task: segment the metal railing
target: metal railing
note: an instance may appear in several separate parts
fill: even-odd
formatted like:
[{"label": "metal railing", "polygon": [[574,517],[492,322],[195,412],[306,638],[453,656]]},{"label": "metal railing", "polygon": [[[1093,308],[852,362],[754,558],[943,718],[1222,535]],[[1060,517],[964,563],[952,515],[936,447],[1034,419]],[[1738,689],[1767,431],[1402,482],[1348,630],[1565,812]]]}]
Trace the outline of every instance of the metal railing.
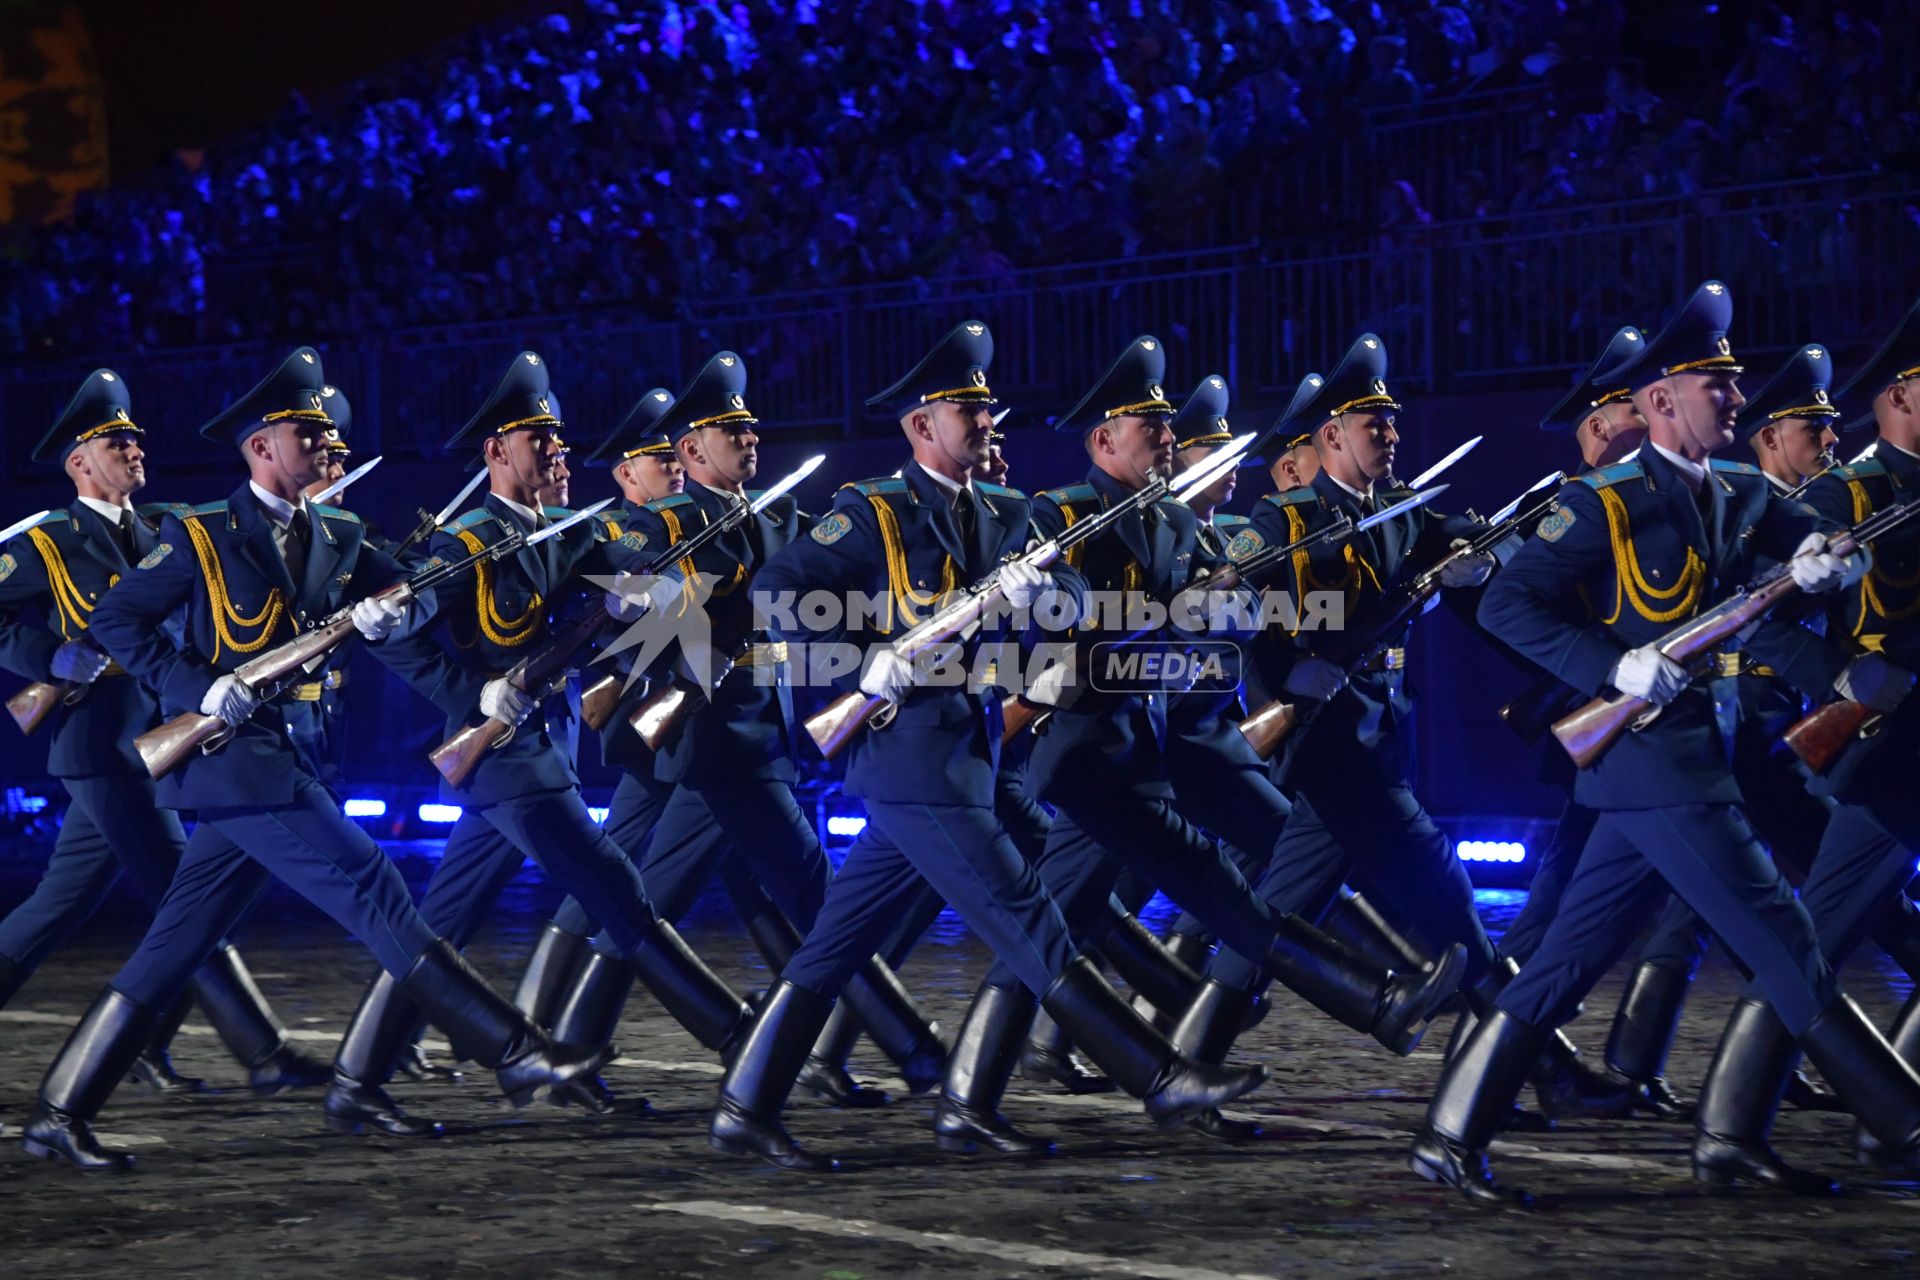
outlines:
[{"label": "metal railing", "polygon": [[[942,331],[964,316],[984,318],[996,332],[995,389],[1026,418],[1064,410],[1134,335],[1152,331],[1167,343],[1172,391],[1218,370],[1244,398],[1281,401],[1308,370],[1325,370],[1361,330],[1386,338],[1396,384],[1446,392],[1553,380],[1590,360],[1618,323],[1654,324],[1698,280],[1717,275],[1731,283],[1739,307],[1736,349],[1760,360],[1815,339],[1855,356],[1883,333],[1910,301],[1903,291],[1920,273],[1920,191],[1905,188],[1849,195],[1803,184],[1442,225],[1356,253],[1284,255],[1251,246],[975,277],[699,303],[673,324],[612,312],[373,333],[324,348],[328,374],[355,402],[355,444],[405,456],[431,456],[478,405],[517,350],[531,346],[549,359],[564,414],[587,444],[614,424],[648,385],[675,385],[712,351],[732,347],[748,359],[748,401],[768,431],[857,434],[880,423],[863,401],[912,365]],[[176,441],[263,375],[280,348],[246,344],[13,364],[0,371],[0,410],[12,465],[57,413],[87,368],[110,362],[128,378],[139,420]]]}]

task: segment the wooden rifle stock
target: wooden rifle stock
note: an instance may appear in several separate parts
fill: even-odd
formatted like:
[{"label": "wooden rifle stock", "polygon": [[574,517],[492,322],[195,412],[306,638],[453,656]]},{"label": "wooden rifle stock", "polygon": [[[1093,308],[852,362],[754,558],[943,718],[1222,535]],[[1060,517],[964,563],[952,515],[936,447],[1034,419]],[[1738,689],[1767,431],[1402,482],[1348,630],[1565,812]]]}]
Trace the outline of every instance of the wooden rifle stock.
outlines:
[{"label": "wooden rifle stock", "polygon": [[625,686],[625,678],[617,672],[609,671],[581,690],[581,717],[584,724],[595,732],[602,730],[612,719]]},{"label": "wooden rifle stock", "polygon": [[1532,744],[1547,732],[1554,722],[1582,703],[1580,696],[1555,676],[1545,675],[1512,700],[1498,709],[1498,717],[1525,743]]},{"label": "wooden rifle stock", "polygon": [[1295,705],[1275,700],[1266,704],[1240,723],[1239,727],[1256,756],[1263,761],[1270,759],[1297,725],[1299,718]]},{"label": "wooden rifle stock", "polygon": [[1843,698],[1823,705],[1797,722],[1784,734],[1784,743],[1816,774],[1824,774],[1834,763],[1847,746],[1858,737],[1870,736],[1877,726],[1879,714],[1859,702]]},{"label": "wooden rifle stock", "polygon": [[[604,609],[594,608],[536,653],[516,664],[504,677],[536,700],[535,712],[572,662],[614,620]],[[476,723],[462,727],[429,754],[429,760],[446,781],[457,788],[464,785],[488,752],[512,739],[515,728],[488,715]],[[610,707],[603,712],[601,725],[612,715]],[[609,672],[608,679],[618,681],[618,677]],[[617,702],[617,685],[613,691]]]},{"label": "wooden rifle stock", "polygon": [[66,682],[39,681],[28,685],[7,700],[6,708],[23,734],[32,734],[58,705],[79,701],[89,686]]},{"label": "wooden rifle stock", "polygon": [[464,726],[429,754],[429,760],[448,783],[456,787],[463,786],[488,752],[510,740],[516,728],[489,716],[481,719],[479,723]]},{"label": "wooden rifle stock", "polygon": [[[263,704],[278,694],[281,685],[303,674],[303,669],[357,633],[348,609],[330,619],[236,668],[232,674],[256,692]],[[210,754],[231,737],[235,728],[220,718],[195,711],[183,714],[135,738],[134,745],[152,777],[159,779],[185,761],[195,750]],[[412,586],[402,582],[377,593],[377,597],[402,602],[412,598]]]},{"label": "wooden rifle stock", "polygon": [[891,705],[887,700],[856,691],[838,698],[805,722],[806,731],[825,759],[831,759],[841,751],[859,730],[885,708]]},{"label": "wooden rifle stock", "polygon": [[1012,742],[1051,709],[1025,701],[1017,695],[1011,695],[1002,702],[1003,724],[1002,745]]}]

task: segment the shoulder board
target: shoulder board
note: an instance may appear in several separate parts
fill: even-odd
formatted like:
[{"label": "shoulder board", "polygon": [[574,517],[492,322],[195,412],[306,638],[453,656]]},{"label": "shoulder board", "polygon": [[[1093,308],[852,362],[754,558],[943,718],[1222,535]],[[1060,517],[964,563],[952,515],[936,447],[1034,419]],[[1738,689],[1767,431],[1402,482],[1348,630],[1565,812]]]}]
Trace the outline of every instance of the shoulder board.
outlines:
[{"label": "shoulder board", "polygon": [[1375,501],[1389,506],[1414,496],[1417,491],[1407,487],[1390,488],[1382,488],[1375,493]]},{"label": "shoulder board", "polygon": [[470,529],[492,519],[492,513],[482,506],[462,514],[441,528],[441,532],[456,533]]},{"label": "shoulder board", "polygon": [[866,496],[898,494],[907,492],[907,483],[902,477],[889,476],[870,480],[851,482],[841,487],[854,489]]},{"label": "shoulder board", "polygon": [[1871,457],[1836,468],[1831,474],[1845,480],[1853,480],[1883,477],[1887,475],[1885,464],[1877,457]]},{"label": "shoulder board", "polygon": [[1022,491],[1015,488],[976,480],[973,485],[978,492],[990,497],[1001,497],[1018,500],[1025,500],[1027,495]]},{"label": "shoulder board", "polygon": [[1222,529],[1236,529],[1250,523],[1249,517],[1230,513],[1218,513],[1213,516],[1211,523],[1214,527]]},{"label": "shoulder board", "polygon": [[1319,500],[1319,493],[1308,485],[1284,491],[1266,495],[1261,500],[1279,507],[1316,504]]},{"label": "shoulder board", "polygon": [[1040,491],[1036,496],[1050,500],[1057,505],[1064,506],[1078,503],[1097,502],[1097,493],[1091,484],[1082,483],[1074,485]]},{"label": "shoulder board", "polygon": [[562,520],[574,514],[574,509],[562,507],[543,505],[542,510],[547,519],[557,521]]},{"label": "shoulder board", "polygon": [[643,509],[649,511],[657,511],[692,504],[694,500],[691,495],[681,493],[649,501],[644,505]]},{"label": "shoulder board", "polygon": [[190,504],[178,502],[155,502],[135,505],[136,514],[144,518],[156,518],[171,514],[178,516],[189,514],[193,509]]},{"label": "shoulder board", "polygon": [[52,510],[34,527],[44,529],[48,526],[70,522],[73,518],[72,509],[63,507]]},{"label": "shoulder board", "polygon": [[1582,474],[1576,479],[1597,490],[1606,488],[1629,479],[1639,478],[1644,474],[1638,460],[1618,463]]},{"label": "shoulder board", "polygon": [[1712,471],[1723,474],[1734,474],[1752,476],[1759,476],[1764,474],[1757,465],[1732,460],[1710,459],[1710,466]]},{"label": "shoulder board", "polygon": [[211,502],[191,505],[184,508],[176,507],[172,511],[181,518],[225,515],[229,509],[227,499]]},{"label": "shoulder board", "polygon": [[338,520],[353,524],[363,524],[363,520],[356,514],[345,509],[322,504],[312,504],[314,512],[325,518]]}]

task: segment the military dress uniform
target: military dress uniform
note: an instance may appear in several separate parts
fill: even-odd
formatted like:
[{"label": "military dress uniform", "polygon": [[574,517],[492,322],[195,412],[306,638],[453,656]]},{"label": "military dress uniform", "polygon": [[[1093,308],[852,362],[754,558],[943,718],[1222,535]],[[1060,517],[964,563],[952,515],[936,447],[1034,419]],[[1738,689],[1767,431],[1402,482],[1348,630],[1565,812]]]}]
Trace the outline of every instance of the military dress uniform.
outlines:
[{"label": "military dress uniform", "polygon": [[[1913,788],[1914,762],[1920,754],[1920,701],[1908,695],[1870,731],[1855,738],[1831,767],[1813,778],[1812,789],[1834,806],[1800,894],[1827,962],[1837,971],[1871,932],[1881,935],[1896,958],[1906,953],[1905,892],[1920,845],[1920,800]],[[1873,541],[1867,574],[1829,604],[1819,626],[1841,660],[1876,654],[1906,672],[1920,667],[1920,528],[1911,522]],[[1718,1103],[1716,1114],[1703,1113],[1698,1142],[1712,1145],[1731,1127],[1763,1143],[1772,1107],[1797,1058],[1792,1038],[1764,1003],[1770,994],[1759,982],[1750,985],[1727,1027],[1703,1101]],[[1920,495],[1920,459],[1882,437],[1867,456],[1825,472],[1806,487],[1804,503],[1835,524],[1851,525]],[[1920,305],[1916,307],[1842,392],[1869,401],[1896,381],[1920,375]],[[1771,416],[1839,416],[1829,403],[1823,366],[1819,380],[1802,374],[1788,386],[1793,394],[1756,397]],[[1909,1063],[1920,1064],[1920,1008],[1910,999],[1891,1030],[1895,1047]],[[1874,1133],[1864,1128],[1857,1135],[1858,1154],[1865,1165],[1899,1164],[1900,1152],[1885,1150]],[[1803,1188],[1824,1189],[1825,1179],[1783,1168],[1781,1175]],[[1791,724],[1801,710],[1798,701],[1776,714],[1776,724]],[[1849,424],[1856,427],[1874,420],[1870,413]]]},{"label": "military dress uniform", "polygon": [[[1034,994],[1079,1043],[1155,1116],[1175,1119],[1255,1087],[1261,1075],[1188,1064],[1137,1016],[1075,948],[1057,907],[994,811],[1002,716],[994,692],[970,682],[924,684],[907,690],[883,726],[864,729],[848,746],[845,791],[865,802],[868,820],[829,886],[826,902],[768,998],[747,1045],[723,1083],[710,1134],[717,1149],[803,1169],[833,1165],[796,1147],[777,1119],[804,1054],[825,1022],[835,994],[930,883],[1010,970],[1003,984],[978,995],[955,1045],[935,1119],[937,1140],[950,1149],[1046,1150],[1013,1130],[997,1112],[998,1099],[1032,1020]],[[877,651],[926,617],[941,596],[981,579],[1029,543],[1031,503],[1019,491],[985,484],[944,483],[914,462],[896,475],[842,487],[832,512],[760,570],[755,589],[771,604],[818,591],[878,595],[883,609],[821,620],[796,609],[778,620],[782,639],[817,646],[846,645],[866,656],[859,669],[836,677],[836,688],[854,694]],[[988,404],[992,339],[983,322],[957,325],[905,378],[869,401],[903,418],[926,403]],[[983,643],[1005,639],[1004,615],[962,642],[960,658],[970,663]],[[1079,606],[1080,575],[1059,565],[1053,587]]]},{"label": "military dress uniform", "polygon": [[[4,1005],[53,950],[91,916],[122,873],[150,910],[159,904],[181,859],[187,837],[175,812],[159,806],[153,782],[131,742],[158,721],[155,697],[117,663],[109,663],[72,703],[51,713],[48,768],[71,796],[46,872],[29,896],[0,922],[0,1005]],[[0,664],[31,681],[55,681],[54,658],[65,644],[87,643],[91,615],[110,588],[157,547],[165,503],[123,508],[117,520],[82,498],[18,538],[0,560]],[[193,995],[261,1093],[324,1082],[324,1066],[292,1046],[235,949],[223,940],[193,978]],[[62,466],[72,449],[105,433],[143,434],[131,419],[126,386],[116,373],[102,368],[89,376],[32,455],[40,464]],[[166,1049],[193,999],[183,995],[160,1018],[151,1048],[134,1064],[135,1077],[165,1092],[200,1085],[173,1072]]]},{"label": "military dress uniform", "polygon": [[[416,913],[399,872],[359,826],[345,818],[294,741],[281,704],[262,701],[217,750],[194,754],[158,782],[157,798],[164,807],[197,811],[199,821],[147,936],[90,1009],[48,1071],[23,1139],[30,1153],[95,1168],[126,1168],[131,1157],[99,1147],[90,1123],[167,1008],[272,875],[285,881],[356,935],[473,1060],[497,1069],[503,1090],[523,1102],[598,1062],[560,1052],[476,976]],[[156,546],[94,608],[91,633],[130,674],[157,694],[163,717],[200,713],[212,693],[232,707],[233,672],[253,655],[405,578],[401,565],[362,544],[361,523],[348,512],[309,504],[272,506],[251,482],[229,498],[164,516]],[[238,442],[287,420],[323,427],[321,362],[316,351],[302,346],[262,382],[201,429],[208,438]],[[178,642],[165,628],[176,613],[184,619]]]},{"label": "military dress uniform", "polygon": [[[1920,1084],[1839,991],[1809,917],[1742,817],[1740,786],[1730,768],[1730,692],[1692,685],[1578,773],[1575,797],[1601,814],[1546,939],[1448,1065],[1413,1149],[1413,1170],[1487,1203],[1524,1198],[1491,1180],[1484,1152],[1547,1033],[1585,996],[1641,921],[1631,910],[1653,876],[1661,876],[1757,976],[1791,1034],[1800,1038],[1855,1113],[1870,1109],[1897,1149],[1920,1151]],[[1762,553],[1783,560],[1828,524],[1807,507],[1778,499],[1757,467],[1712,461],[1694,493],[1684,469],[1649,441],[1634,460],[1596,471],[1567,485],[1541,528],[1494,579],[1480,607],[1480,622],[1539,665],[1589,696],[1605,690],[1623,654],[1648,644],[1751,579]],[[1718,281],[1704,284],[1623,375],[1634,389],[1675,375],[1716,376],[1739,371],[1727,341],[1732,299]],[[1829,686],[1836,671],[1818,636],[1773,616],[1757,629],[1745,650],[1803,690]],[[1703,1179],[1767,1178],[1754,1134],[1725,1129],[1713,1151],[1696,1142],[1695,1168]],[[1703,1097],[1701,1123],[1714,1109]]]},{"label": "military dress uniform", "polygon": [[[610,949],[609,982],[624,1000],[632,971],[703,1045],[720,1052],[740,1033],[749,1014],[747,1007],[658,916],[630,858],[589,815],[566,743],[537,711],[485,756],[461,786],[442,783],[443,800],[463,806],[421,904],[423,921],[458,944],[469,938],[523,858],[531,855],[560,887],[588,906]],[[604,526],[590,519],[443,584],[430,594],[436,624],[389,640],[380,654],[398,674],[444,713],[449,737],[478,715],[483,689],[550,638],[549,600],[563,600],[590,577],[638,566],[636,550],[604,539]],[[343,1042],[327,1112],[341,1126],[369,1125],[400,1136],[432,1133],[435,1126],[404,1114],[382,1090],[411,1036],[417,1012],[388,974],[374,978]],[[474,448],[484,438],[520,430],[556,431],[562,425],[544,361],[536,352],[521,352],[481,409],[448,444]],[[519,532],[530,534],[571,514],[555,507],[534,511],[492,494],[435,533],[428,547],[434,559],[457,562]],[[605,1057],[605,1045],[597,1042],[588,1056]]]}]

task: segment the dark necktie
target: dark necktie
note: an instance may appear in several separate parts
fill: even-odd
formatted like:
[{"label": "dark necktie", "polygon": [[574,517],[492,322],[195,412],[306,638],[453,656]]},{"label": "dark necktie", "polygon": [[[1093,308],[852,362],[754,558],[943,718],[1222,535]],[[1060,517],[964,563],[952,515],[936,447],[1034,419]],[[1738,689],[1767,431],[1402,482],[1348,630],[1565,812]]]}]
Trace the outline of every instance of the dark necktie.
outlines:
[{"label": "dark necktie", "polygon": [[311,534],[311,520],[306,508],[302,506],[294,511],[289,524],[287,541],[284,553],[289,576],[297,592],[302,585],[308,558]]},{"label": "dark necktie", "polygon": [[134,538],[134,514],[131,509],[123,509],[116,530],[116,538],[123,557],[129,564],[133,563],[139,558]]},{"label": "dark necktie", "polygon": [[960,540],[963,545],[971,542],[975,525],[974,498],[969,488],[962,488],[956,491],[952,507],[953,516]]}]

